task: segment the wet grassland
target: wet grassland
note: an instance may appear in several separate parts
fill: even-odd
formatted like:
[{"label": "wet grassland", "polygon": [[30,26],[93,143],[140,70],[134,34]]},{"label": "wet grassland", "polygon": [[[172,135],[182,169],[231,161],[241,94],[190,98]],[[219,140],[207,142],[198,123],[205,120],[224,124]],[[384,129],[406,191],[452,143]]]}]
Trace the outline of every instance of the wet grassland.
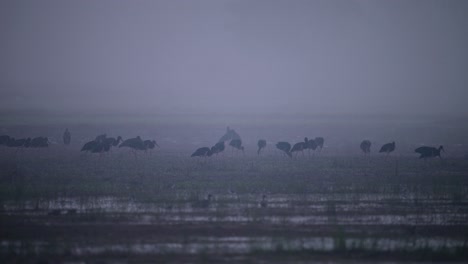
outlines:
[{"label": "wet grassland", "polygon": [[[307,154],[291,159],[271,150],[259,156],[228,151],[210,159],[190,158],[188,152],[159,150],[152,153],[134,153],[119,149],[105,155],[85,155],[74,149],[56,145],[48,149],[20,150],[0,148],[0,257],[4,263],[18,261],[34,263],[38,260],[56,261],[99,260],[106,261],[127,260],[146,262],[207,262],[240,261],[289,262],[361,260],[382,261],[429,261],[433,260],[454,261],[468,261],[468,160],[453,157],[423,161],[413,156],[391,155],[387,157],[374,154],[370,156],[359,155]],[[206,200],[209,193],[214,197],[210,201]]]}]

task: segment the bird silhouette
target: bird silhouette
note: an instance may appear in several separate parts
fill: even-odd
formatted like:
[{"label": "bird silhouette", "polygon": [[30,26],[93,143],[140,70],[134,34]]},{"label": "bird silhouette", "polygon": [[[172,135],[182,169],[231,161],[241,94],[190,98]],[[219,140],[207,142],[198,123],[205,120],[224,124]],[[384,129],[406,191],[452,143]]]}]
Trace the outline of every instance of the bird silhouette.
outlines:
[{"label": "bird silhouette", "polygon": [[139,137],[141,136],[136,136],[138,137],[128,139],[122,142],[119,146],[119,148],[124,147],[128,147],[134,150],[146,150],[146,147],[144,141]]},{"label": "bird silhouette", "polygon": [[10,139],[7,145],[9,147],[23,147],[28,141],[28,145],[31,140],[30,138],[29,140],[25,138],[19,139],[10,138]]},{"label": "bird silhouette", "polygon": [[416,152],[420,154],[420,159],[424,158],[424,159],[428,158],[437,157],[441,158],[441,151],[445,151],[442,145],[438,147],[440,148],[424,146],[416,148],[415,151]]},{"label": "bird silhouette", "polygon": [[83,145],[80,151],[84,151],[86,152],[90,151],[96,147],[99,143],[98,141],[94,140],[88,142]]},{"label": "bird silhouette", "polygon": [[395,150],[395,142],[391,142],[393,143],[388,143],[383,145],[379,151],[379,153],[383,153],[383,152],[387,153],[387,155]]},{"label": "bird silhouette", "polygon": [[211,149],[207,147],[200,147],[202,148],[198,148],[191,156],[192,157],[204,157],[211,156],[212,154]]},{"label": "bird silhouette", "polygon": [[92,153],[101,153],[108,152],[112,146],[110,141],[102,140],[100,141],[96,141],[96,143],[90,151]]},{"label": "bird silhouette", "polygon": [[159,146],[155,140],[144,140],[143,143],[146,149],[147,150],[151,150],[155,148],[156,146],[159,147]]},{"label": "bird silhouette", "polygon": [[230,129],[229,125],[226,130],[226,133],[220,138],[218,142],[222,142],[229,141],[235,139],[241,139],[241,138],[237,132],[233,129]]},{"label": "bird silhouette", "polygon": [[307,149],[308,149],[309,156],[310,154],[311,149],[313,151],[315,151],[317,148],[318,147],[314,139],[309,139],[307,142],[306,146],[304,147]]},{"label": "bird silhouette", "polygon": [[103,134],[96,136],[95,140],[97,141],[101,141],[107,138],[107,135],[106,134]]},{"label": "bird silhouette", "polygon": [[110,146],[111,146],[115,147],[119,145],[122,140],[122,138],[123,137],[119,136],[116,138],[111,137],[107,137],[102,141],[104,142]]},{"label": "bird silhouette", "polygon": [[263,139],[259,139],[257,144],[258,148],[257,154],[260,155],[261,150],[266,147],[267,142],[265,142],[267,141]]},{"label": "bird silhouette", "polygon": [[323,148],[324,144],[324,138],[322,137],[316,137],[314,140],[316,145],[317,145],[318,148],[320,148],[320,152]]},{"label": "bird silhouette", "polygon": [[287,142],[279,142],[276,144],[276,148],[282,151],[288,156],[291,158],[292,156],[291,151],[290,153],[291,148],[291,144]]},{"label": "bird silhouette", "polygon": [[360,149],[366,154],[369,154],[370,153],[371,143],[369,140],[363,140],[360,145]]},{"label": "bird silhouette", "polygon": [[29,146],[33,148],[41,148],[48,147],[49,143],[49,141],[47,137],[37,137],[32,139]]},{"label": "bird silhouette", "polygon": [[225,149],[225,145],[224,141],[221,141],[217,143],[211,148],[211,154],[217,154],[223,152]]},{"label": "bird silhouette", "polygon": [[232,147],[238,150],[241,150],[244,154],[244,147],[242,145],[242,140],[240,139],[232,139],[229,144]]},{"label": "bird silhouette", "polygon": [[63,139],[64,145],[69,145],[71,142],[71,134],[68,129],[67,127],[63,135]]},{"label": "bird silhouette", "polygon": [[304,155],[303,150],[307,148],[308,144],[308,139],[309,138],[305,137],[304,142],[299,142],[295,144],[294,145],[290,151],[291,153],[296,152],[296,157],[298,152],[302,152],[303,156]]}]

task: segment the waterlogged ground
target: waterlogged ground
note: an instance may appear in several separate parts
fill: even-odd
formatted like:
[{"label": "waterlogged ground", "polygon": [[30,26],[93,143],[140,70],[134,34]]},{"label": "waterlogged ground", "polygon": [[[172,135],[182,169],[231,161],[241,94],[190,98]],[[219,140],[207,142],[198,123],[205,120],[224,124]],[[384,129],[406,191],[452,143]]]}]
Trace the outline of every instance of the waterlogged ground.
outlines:
[{"label": "waterlogged ground", "polygon": [[[233,262],[256,263],[362,262],[395,262],[468,261],[468,161],[464,156],[466,143],[462,137],[451,137],[445,145],[447,152],[442,160],[419,161],[413,151],[420,137],[431,142],[443,142],[443,133],[434,133],[435,137],[407,135],[411,127],[399,128],[390,136],[397,141],[397,151],[386,157],[374,152],[366,158],[358,149],[362,131],[356,128],[327,130],[325,125],[318,135],[329,135],[322,153],[300,154],[292,160],[273,149],[272,142],[281,140],[300,141],[304,135],[296,132],[297,128],[280,130],[238,129],[245,138],[246,154],[238,153],[227,147],[225,153],[208,159],[189,158],[191,152],[198,147],[208,146],[224,132],[224,127],[209,133],[159,129],[157,134],[149,128],[138,132],[124,130],[123,137],[139,135],[145,138],[155,137],[162,148],[151,152],[134,154],[128,150],[116,149],[105,155],[87,155],[79,152],[82,143],[101,132],[88,127],[72,129],[75,141],[68,148],[55,143],[48,149],[14,149],[0,147],[0,263],[63,263],[112,263],[116,262],[179,263]],[[261,156],[255,155],[257,134],[266,135],[269,145]],[[49,135],[52,128],[33,130],[17,128],[18,136]],[[210,193],[214,197],[209,203],[205,199]],[[51,140],[59,143],[60,130],[55,138]]]}]

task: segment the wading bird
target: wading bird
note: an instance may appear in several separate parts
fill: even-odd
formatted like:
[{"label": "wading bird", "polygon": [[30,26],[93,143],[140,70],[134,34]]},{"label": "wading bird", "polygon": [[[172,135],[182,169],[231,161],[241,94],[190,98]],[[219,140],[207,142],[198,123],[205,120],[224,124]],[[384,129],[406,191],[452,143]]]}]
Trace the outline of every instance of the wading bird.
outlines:
[{"label": "wading bird", "polygon": [[229,125],[226,130],[226,133],[220,138],[218,142],[234,140],[232,139],[238,139],[240,140],[241,138],[234,129],[230,129]]},{"label": "wading bird", "polygon": [[97,141],[101,141],[107,138],[107,135],[106,134],[103,134],[96,136],[95,140]]},{"label": "wading bird", "polygon": [[309,139],[307,142],[306,146],[305,146],[308,150],[309,156],[310,154],[311,149],[313,151],[315,151],[317,149],[317,145],[314,139]]},{"label": "wading bird", "polygon": [[266,147],[267,142],[265,141],[267,140],[261,139],[260,139],[257,144],[258,148],[257,154],[260,155],[261,150]]},{"label": "wading bird", "polygon": [[299,142],[295,144],[294,145],[290,151],[291,153],[296,152],[296,157],[298,152],[302,152],[303,156],[304,155],[303,150],[307,148],[308,144],[308,139],[309,138],[305,137],[304,142]]},{"label": "wading bird", "polygon": [[113,146],[114,147],[119,145],[122,140],[121,136],[116,137],[118,138],[108,137],[103,140],[103,141],[107,143],[105,144],[109,144],[109,146]]},{"label": "wading bird", "polygon": [[369,140],[363,140],[360,145],[360,149],[366,154],[369,154],[370,153],[371,143]]},{"label": "wading bird", "polygon": [[200,147],[202,148],[198,148],[191,156],[192,157],[205,157],[209,156],[208,157],[212,155],[211,149],[207,147]]},{"label": "wading bird", "polygon": [[320,152],[323,148],[324,144],[324,138],[322,137],[316,137],[314,140],[316,145],[320,148]]},{"label": "wading bird", "polygon": [[379,153],[383,153],[383,152],[387,153],[387,155],[395,150],[395,142],[391,142],[393,143],[388,143],[383,145],[379,151]]},{"label": "wading bird", "polygon": [[156,146],[159,147],[159,146],[155,140],[144,140],[143,142],[146,149],[147,150],[151,150],[155,148]]},{"label": "wading bird", "polygon": [[286,142],[279,142],[276,144],[276,148],[282,151],[291,158],[292,156],[291,152],[290,151],[291,147],[290,143]]},{"label": "wading bird", "polygon": [[111,143],[110,141],[102,140],[96,143],[94,147],[89,151],[92,153],[102,153],[107,152],[109,151],[111,147]]},{"label": "wading bird", "polygon": [[225,149],[225,145],[224,141],[221,141],[217,143],[211,148],[211,154],[217,154],[223,152]]},{"label": "wading bird", "polygon": [[64,145],[69,145],[71,142],[71,134],[68,129],[67,127],[63,135],[63,139]]},{"label": "wading bird", "polygon": [[124,147],[128,147],[134,150],[146,150],[146,147],[144,141],[139,137],[141,136],[136,136],[138,137],[128,139],[124,141],[119,146],[119,148]]},{"label": "wading bird", "polygon": [[230,141],[229,145],[234,148],[238,150],[241,150],[244,154],[244,146],[243,148],[241,139],[234,139]]},{"label": "wading bird", "polygon": [[424,146],[420,147],[415,149],[415,152],[420,154],[420,159],[425,158],[423,159],[437,157],[441,158],[441,151],[443,151],[445,152],[443,147],[442,144],[439,148]]},{"label": "wading bird", "polygon": [[39,148],[48,147],[49,143],[49,141],[47,137],[35,137],[37,138],[33,138],[30,143],[30,147],[35,148]]},{"label": "wading bird", "polygon": [[83,145],[80,151],[86,151],[84,152],[92,151],[99,143],[98,141],[94,140],[88,142]]}]

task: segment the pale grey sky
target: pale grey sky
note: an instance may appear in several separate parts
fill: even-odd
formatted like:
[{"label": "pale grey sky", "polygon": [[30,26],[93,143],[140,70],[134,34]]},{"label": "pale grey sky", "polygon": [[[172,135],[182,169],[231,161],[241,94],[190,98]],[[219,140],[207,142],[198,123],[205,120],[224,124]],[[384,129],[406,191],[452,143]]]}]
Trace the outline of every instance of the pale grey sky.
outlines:
[{"label": "pale grey sky", "polygon": [[149,111],[160,112],[182,111],[251,112],[356,113],[438,113],[468,114],[468,15],[468,1],[460,0],[367,0],[199,0],[127,0],[1,0],[0,5],[0,65],[1,109],[62,109],[66,111],[90,111],[115,110],[121,112]]}]

